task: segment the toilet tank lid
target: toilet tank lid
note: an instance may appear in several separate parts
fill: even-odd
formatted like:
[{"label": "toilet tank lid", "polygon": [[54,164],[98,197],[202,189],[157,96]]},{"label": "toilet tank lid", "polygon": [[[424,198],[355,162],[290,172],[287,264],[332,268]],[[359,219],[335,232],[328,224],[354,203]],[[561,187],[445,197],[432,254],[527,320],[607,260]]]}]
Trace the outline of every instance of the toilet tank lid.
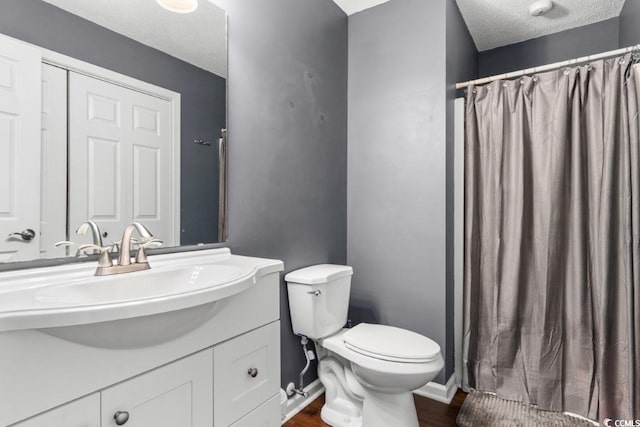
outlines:
[{"label": "toilet tank lid", "polygon": [[311,285],[327,283],[340,278],[353,275],[353,271],[352,267],[348,266],[328,264],[322,264],[320,265],[315,265],[290,272],[285,276],[285,281],[291,283],[295,283]]}]

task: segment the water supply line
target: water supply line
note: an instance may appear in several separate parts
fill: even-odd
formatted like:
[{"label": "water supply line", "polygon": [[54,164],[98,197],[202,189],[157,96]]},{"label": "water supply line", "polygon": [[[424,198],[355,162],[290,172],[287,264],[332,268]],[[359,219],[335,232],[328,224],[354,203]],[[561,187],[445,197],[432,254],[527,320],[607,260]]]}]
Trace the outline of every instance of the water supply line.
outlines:
[{"label": "water supply line", "polygon": [[306,363],[299,375],[299,385],[297,389],[292,389],[288,388],[287,392],[291,394],[295,393],[304,397],[308,397],[308,392],[304,391],[304,376],[310,367],[311,361],[315,359],[315,355],[313,351],[308,349],[307,346],[309,340],[306,336],[302,336],[301,341],[302,348],[305,355]]}]

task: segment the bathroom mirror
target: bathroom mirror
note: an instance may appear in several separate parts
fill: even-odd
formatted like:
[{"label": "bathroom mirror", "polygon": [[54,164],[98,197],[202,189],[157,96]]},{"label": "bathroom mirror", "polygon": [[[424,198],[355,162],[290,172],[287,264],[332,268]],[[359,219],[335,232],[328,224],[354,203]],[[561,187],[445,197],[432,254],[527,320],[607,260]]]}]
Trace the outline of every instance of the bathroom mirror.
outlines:
[{"label": "bathroom mirror", "polygon": [[[211,0],[194,0],[195,10],[189,13],[175,13],[171,0],[6,0],[0,18],[0,190],[0,259],[2,263],[77,256],[77,248],[65,246],[54,247],[54,243],[67,240],[83,244],[101,240],[104,247],[117,243],[126,225],[134,221],[141,222],[169,248],[216,243],[225,240],[226,208],[226,104],[227,48],[226,12]],[[84,236],[75,232],[88,219],[100,226],[99,237],[86,227]]]}]

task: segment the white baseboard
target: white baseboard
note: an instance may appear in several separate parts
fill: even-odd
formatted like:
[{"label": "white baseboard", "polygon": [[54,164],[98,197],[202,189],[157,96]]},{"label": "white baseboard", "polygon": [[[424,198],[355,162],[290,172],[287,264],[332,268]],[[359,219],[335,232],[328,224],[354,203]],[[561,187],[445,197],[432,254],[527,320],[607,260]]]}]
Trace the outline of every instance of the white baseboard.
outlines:
[{"label": "white baseboard", "polygon": [[415,394],[435,400],[443,403],[450,404],[458,388],[456,381],[455,373],[449,379],[445,386],[434,382],[429,383],[417,390],[413,390]]},{"label": "white baseboard", "polygon": [[291,397],[287,400],[286,409],[283,417],[282,424],[283,424],[292,418],[310,404],[318,397],[324,393],[325,389],[319,379],[317,379],[304,388],[304,391],[308,393],[308,397],[304,397],[300,395],[296,394]]}]

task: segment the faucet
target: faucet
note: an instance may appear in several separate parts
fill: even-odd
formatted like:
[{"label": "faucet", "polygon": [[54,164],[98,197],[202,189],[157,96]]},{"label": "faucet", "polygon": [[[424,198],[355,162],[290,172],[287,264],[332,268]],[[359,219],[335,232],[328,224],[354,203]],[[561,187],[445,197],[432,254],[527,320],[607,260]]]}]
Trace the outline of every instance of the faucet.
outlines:
[{"label": "faucet", "polygon": [[[97,250],[100,254],[98,261],[98,266],[95,272],[95,276],[101,276],[125,273],[150,269],[150,266],[145,252],[145,248],[154,244],[162,244],[162,241],[154,238],[148,229],[140,223],[134,222],[126,227],[122,237],[118,259],[118,263],[114,265],[110,255],[110,247],[105,247],[94,244],[89,244],[78,246],[78,255],[86,254],[90,250]],[[138,241],[138,251],[132,263],[130,248],[132,241]],[[69,246],[76,246],[74,242],[65,241],[54,244],[56,247],[64,245]],[[133,231],[137,231],[141,238],[137,240],[132,237]],[[85,226],[93,229],[91,224]]]},{"label": "faucet", "polygon": [[[117,264],[110,263],[106,264],[99,262],[95,275],[100,276],[118,274],[144,270],[151,269],[145,251],[145,247],[154,244],[162,244],[161,240],[152,238],[154,237],[145,226],[137,222],[133,222],[126,227],[121,240],[119,255]],[[137,241],[131,237],[134,231],[137,231],[141,238],[138,244],[138,250],[134,260],[131,259],[130,248],[132,241]],[[110,248],[100,248],[101,253],[108,252]]]},{"label": "faucet", "polygon": [[[137,222],[133,222],[125,228],[121,241],[118,262],[118,266],[124,266],[131,265],[130,245],[131,245],[133,231],[136,230],[142,239],[141,240],[142,245],[139,245],[139,252],[145,246],[151,241],[153,237],[149,230],[143,225]],[[135,264],[139,261],[138,256],[136,256]]]},{"label": "faucet", "polygon": [[76,231],[76,234],[81,235],[85,235],[90,228],[92,234],[93,244],[99,247],[104,247],[101,233],[98,225],[94,221],[88,220],[81,224]]},{"label": "faucet", "polygon": [[86,253],[91,249],[95,249],[94,253],[100,253],[100,250],[103,246],[102,234],[101,234],[99,226],[93,221],[89,220],[84,222],[76,229],[75,233],[78,235],[85,235],[89,229],[91,231],[93,244],[93,248],[89,247],[85,247],[83,251],[79,249],[79,245],[71,241],[61,241],[54,244],[55,247],[59,247],[63,246],[70,247],[78,247],[78,249],[76,253],[76,257],[86,256]]}]

